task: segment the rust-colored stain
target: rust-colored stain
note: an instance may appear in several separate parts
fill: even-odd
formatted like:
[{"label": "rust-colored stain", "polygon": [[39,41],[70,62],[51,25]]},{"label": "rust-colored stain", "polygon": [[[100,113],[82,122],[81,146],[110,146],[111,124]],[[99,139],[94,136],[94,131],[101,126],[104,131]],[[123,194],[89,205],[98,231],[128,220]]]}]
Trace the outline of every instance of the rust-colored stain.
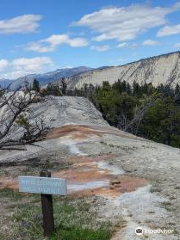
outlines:
[{"label": "rust-colored stain", "polygon": [[98,171],[98,169],[94,167],[86,167],[88,168],[81,167],[83,168],[73,169],[69,170],[55,173],[54,172],[53,177],[66,178],[66,179],[68,182],[69,183],[73,183],[73,184],[77,183],[77,184],[81,183],[85,183],[93,181],[100,181],[112,179],[111,178],[112,175],[107,171]]},{"label": "rust-colored stain", "polygon": [[[72,169],[65,170],[53,173],[52,177],[66,178],[69,188],[71,185],[76,186],[68,192],[71,194],[81,196],[85,195],[87,196],[91,195],[102,196],[108,196],[115,197],[125,192],[130,192],[134,191],[138,188],[144,186],[148,184],[147,180],[128,176],[124,175],[114,175],[110,170],[106,170],[100,169],[96,163],[108,159],[112,158],[112,154],[107,155],[97,156],[92,157],[84,156],[75,157],[71,159],[74,164]],[[6,178],[0,178],[0,188],[5,188],[18,189],[18,178],[4,177]],[[101,187],[93,185],[95,183],[100,183]],[[83,186],[83,190],[79,190],[79,186]],[[92,188],[91,186],[92,183]]]},{"label": "rust-colored stain", "polygon": [[[103,155],[105,156],[89,157],[76,157],[76,163],[73,169],[71,169],[54,173],[53,176],[54,177],[66,178],[69,185],[74,184],[72,185],[77,185],[77,189],[71,190],[70,193],[74,195],[89,195],[106,196],[110,196],[114,197],[119,195],[122,193],[135,191],[137,188],[145,186],[148,184],[147,180],[139,178],[132,177],[124,175],[120,175],[116,176],[109,170],[99,169],[95,162],[104,160],[112,157],[112,155]],[[104,186],[86,189],[86,183],[92,184],[98,182],[104,182]],[[79,185],[83,184],[85,186],[83,190],[77,190]],[[112,184],[113,180],[117,180],[118,184]],[[108,186],[107,184],[108,181]]]},{"label": "rust-colored stain", "polygon": [[[92,195],[101,196],[108,196],[115,197],[125,192],[130,192],[134,191],[138,188],[144,186],[148,184],[147,180],[128,176],[124,175],[119,175],[115,176],[110,170],[106,170],[100,169],[96,163],[97,162],[113,157],[110,153],[109,155],[105,155],[92,157],[78,157],[74,158],[74,164],[72,169],[65,170],[53,173],[52,177],[66,178],[69,187],[72,185],[76,187],[68,192],[73,195],[83,196],[84,195],[88,196]],[[0,188],[7,188],[18,189],[18,179],[16,178],[4,177],[6,178],[0,178]],[[92,183],[98,183],[101,182],[102,187],[94,187]],[[83,190],[78,189],[79,186],[84,186]],[[91,187],[86,187],[89,183]]]},{"label": "rust-colored stain", "polygon": [[105,155],[93,156],[79,156],[75,157],[77,156],[70,157],[68,158],[68,162],[82,165],[85,164],[95,162],[99,162],[103,160],[107,160],[112,158],[116,156],[115,154],[103,154]]},{"label": "rust-colored stain", "polygon": [[[85,195],[87,196],[91,195],[102,196],[108,196],[115,197],[125,192],[131,192],[135,190],[140,187],[146,186],[149,183],[144,179],[136,178],[124,175],[115,176],[110,170],[106,170],[100,169],[96,163],[101,161],[112,157],[112,153],[108,155],[105,155],[92,157],[88,157],[84,156],[76,157],[71,159],[74,164],[72,169],[65,170],[53,173],[52,176],[53,177],[65,178],[69,186],[73,184],[75,187],[74,189],[69,191],[70,194],[75,195],[81,196]],[[4,177],[6,178],[0,178],[0,188],[7,188],[18,189],[18,178]],[[101,182],[101,187],[94,186],[93,183],[98,183]],[[77,188],[82,185],[84,188],[82,191]],[[87,184],[92,184],[92,187],[87,187]]]},{"label": "rust-colored stain", "polygon": [[79,125],[65,125],[65,126],[58,128],[50,130],[48,134],[46,136],[47,139],[52,139],[56,138],[63,137],[71,135],[72,138],[75,139],[85,139],[89,138],[89,135],[94,135],[98,136],[102,135],[96,130],[87,126]]},{"label": "rust-colored stain", "polygon": [[68,163],[69,162],[75,163],[74,164],[72,169],[56,172],[52,174],[54,178],[55,177],[66,178],[69,183],[80,183],[93,181],[104,180],[110,180],[115,175],[112,175],[110,171],[106,170],[103,170],[99,169],[96,163],[101,161],[104,160],[112,158],[113,154],[107,154],[105,155],[92,157],[84,156],[75,157],[68,159]]},{"label": "rust-colored stain", "polygon": [[70,194],[77,196],[103,196],[108,197],[108,196],[112,197],[116,197],[126,192],[132,192],[136,190],[140,187],[146,186],[148,184],[147,180],[123,175],[124,176],[120,176],[119,179],[122,182],[118,185],[120,186],[116,186],[113,188],[110,187],[112,186],[103,187],[92,189],[87,189],[80,191],[73,192]]},{"label": "rust-colored stain", "polygon": [[71,124],[61,127],[50,130],[46,136],[47,139],[51,139],[63,137],[68,136],[72,138],[73,139],[86,139],[90,137],[91,135],[102,136],[102,134],[112,134],[118,136],[125,137],[123,138],[137,139],[137,137],[130,134],[125,133],[119,130],[114,128],[102,127],[98,127],[98,128],[90,126],[84,125],[69,125]]}]

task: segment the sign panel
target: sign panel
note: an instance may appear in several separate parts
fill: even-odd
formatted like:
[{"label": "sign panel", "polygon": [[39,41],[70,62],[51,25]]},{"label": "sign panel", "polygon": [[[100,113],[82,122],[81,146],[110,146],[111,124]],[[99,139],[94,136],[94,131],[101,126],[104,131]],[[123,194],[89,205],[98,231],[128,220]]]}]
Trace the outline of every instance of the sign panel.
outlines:
[{"label": "sign panel", "polygon": [[65,179],[55,178],[41,177],[23,176],[19,176],[19,192],[30,193],[46,194],[51,195],[67,195],[67,184]]}]

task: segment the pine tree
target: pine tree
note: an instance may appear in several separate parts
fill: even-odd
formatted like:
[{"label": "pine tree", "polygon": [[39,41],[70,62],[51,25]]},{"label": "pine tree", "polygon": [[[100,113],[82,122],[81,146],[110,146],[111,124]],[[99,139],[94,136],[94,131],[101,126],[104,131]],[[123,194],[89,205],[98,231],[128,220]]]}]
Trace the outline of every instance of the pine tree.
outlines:
[{"label": "pine tree", "polygon": [[39,81],[35,79],[34,78],[32,90],[33,90],[37,92],[41,91],[40,90]]},{"label": "pine tree", "polygon": [[61,82],[61,89],[62,87],[61,91],[62,89],[62,94],[65,95],[66,95],[67,91],[67,84],[64,77],[63,79],[62,77]]}]

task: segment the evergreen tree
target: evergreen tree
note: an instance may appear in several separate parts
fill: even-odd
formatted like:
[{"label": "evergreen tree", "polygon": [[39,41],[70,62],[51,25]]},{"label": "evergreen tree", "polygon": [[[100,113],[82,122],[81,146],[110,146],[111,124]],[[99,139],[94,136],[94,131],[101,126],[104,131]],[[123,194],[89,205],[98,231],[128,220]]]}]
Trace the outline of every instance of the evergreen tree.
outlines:
[{"label": "evergreen tree", "polygon": [[65,78],[62,78],[61,82],[62,90],[62,94],[65,95],[66,95],[67,91],[67,84],[65,80]]},{"label": "evergreen tree", "polygon": [[39,81],[35,79],[34,78],[32,89],[33,90],[37,92],[40,92],[40,88]]}]

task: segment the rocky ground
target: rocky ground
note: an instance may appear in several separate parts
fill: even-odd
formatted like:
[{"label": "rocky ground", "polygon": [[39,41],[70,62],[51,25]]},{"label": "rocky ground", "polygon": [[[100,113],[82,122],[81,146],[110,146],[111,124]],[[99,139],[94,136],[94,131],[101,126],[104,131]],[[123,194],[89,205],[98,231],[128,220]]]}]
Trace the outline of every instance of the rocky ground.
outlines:
[{"label": "rocky ground", "polygon": [[[88,100],[83,98],[63,97],[50,97],[43,102],[32,105],[29,111],[32,120],[36,117],[43,116],[46,123],[52,127],[44,140],[33,145],[27,146],[20,151],[0,151],[0,188],[8,187],[14,189],[18,189],[18,175],[39,175],[39,170],[45,166],[51,169],[54,177],[66,178],[68,183],[68,194],[76,197],[83,196],[98,200],[98,216],[104,219],[110,220],[113,224],[115,230],[111,240],[135,240],[137,239],[176,240],[180,239],[180,229],[179,225],[180,215],[180,150],[161,144],[139,138],[111,127],[103,120],[101,115]],[[7,203],[3,201],[1,204],[1,215],[0,219],[1,223],[7,217],[5,207]],[[135,235],[135,229],[140,226],[144,231],[144,235]],[[159,229],[169,231],[168,233],[152,233]]]}]

